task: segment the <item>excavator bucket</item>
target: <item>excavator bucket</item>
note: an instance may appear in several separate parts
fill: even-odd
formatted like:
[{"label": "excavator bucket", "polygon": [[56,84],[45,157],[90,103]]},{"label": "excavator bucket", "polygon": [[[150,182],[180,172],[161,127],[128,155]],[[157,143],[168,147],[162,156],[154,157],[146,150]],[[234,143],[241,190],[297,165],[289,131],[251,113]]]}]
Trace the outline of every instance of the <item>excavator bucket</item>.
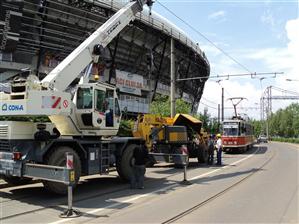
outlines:
[{"label": "excavator bucket", "polygon": [[201,132],[202,122],[199,120],[195,118],[190,115],[186,114],[176,114],[176,115],[173,119],[173,125],[182,125],[188,127],[192,129],[199,134]]}]

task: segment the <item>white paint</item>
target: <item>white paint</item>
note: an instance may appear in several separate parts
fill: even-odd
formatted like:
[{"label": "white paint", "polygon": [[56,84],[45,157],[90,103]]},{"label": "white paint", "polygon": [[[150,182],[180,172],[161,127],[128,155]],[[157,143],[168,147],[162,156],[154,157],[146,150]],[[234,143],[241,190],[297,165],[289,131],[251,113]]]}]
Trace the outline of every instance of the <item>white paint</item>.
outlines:
[{"label": "white paint", "polygon": [[141,91],[144,87],[143,86],[143,76],[119,70],[116,70],[116,86],[121,90],[119,91],[124,92],[132,94],[141,96]]},{"label": "white paint", "polygon": [[223,170],[221,169],[226,169],[227,167],[235,165],[243,161],[248,159],[254,155],[259,149],[259,147],[253,154],[249,155],[248,156],[233,163],[222,167],[212,171],[202,174],[198,176],[196,176],[188,180],[195,180],[209,175],[218,171]]},{"label": "white paint", "polygon": [[91,161],[95,160],[95,154],[96,153],[92,152],[90,154],[90,159]]},{"label": "white paint", "polygon": [[[89,211],[84,214],[94,214],[104,210],[104,209],[108,209],[113,208],[120,206],[125,203],[128,203],[133,202],[146,197],[151,196],[157,193],[160,193],[176,186],[180,186],[180,184],[175,183],[161,189],[159,189],[150,193],[138,195],[132,198],[127,199],[119,202],[114,203],[108,206],[92,210]],[[194,177],[188,180],[195,180],[209,175],[216,172],[224,169],[230,166],[235,165],[250,158],[259,150],[259,145],[258,148],[253,154],[249,155],[244,158],[237,161],[233,163],[222,167],[212,171]],[[50,223],[53,224],[57,224],[64,223],[70,221],[70,219],[64,219],[54,222]]]}]

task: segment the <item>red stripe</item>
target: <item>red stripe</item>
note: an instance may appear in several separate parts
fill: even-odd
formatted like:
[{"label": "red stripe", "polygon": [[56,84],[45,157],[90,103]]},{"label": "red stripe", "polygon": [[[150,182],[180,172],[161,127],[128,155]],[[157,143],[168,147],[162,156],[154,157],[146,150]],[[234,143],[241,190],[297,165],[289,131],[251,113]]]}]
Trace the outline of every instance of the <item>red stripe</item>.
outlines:
[{"label": "red stripe", "polygon": [[69,169],[73,169],[73,162],[71,160],[67,160],[67,168]]},{"label": "red stripe", "polygon": [[56,108],[60,102],[61,101],[61,97],[58,97],[58,99],[56,101],[52,106],[52,108]]}]

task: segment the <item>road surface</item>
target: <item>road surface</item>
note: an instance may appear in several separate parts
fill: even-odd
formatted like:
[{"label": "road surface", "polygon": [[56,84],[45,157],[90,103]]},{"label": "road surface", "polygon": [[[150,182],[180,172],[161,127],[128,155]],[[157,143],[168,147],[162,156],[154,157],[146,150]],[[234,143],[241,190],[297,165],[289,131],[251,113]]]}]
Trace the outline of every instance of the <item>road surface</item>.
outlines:
[{"label": "road surface", "polygon": [[131,190],[128,185],[121,182],[114,173],[108,176],[83,178],[74,195],[74,207],[82,212],[82,216],[74,219],[62,219],[57,216],[66,208],[66,197],[60,197],[45,192],[40,183],[16,187],[8,187],[0,181],[1,207],[1,223],[133,223],[233,223],[255,223],[259,222],[282,223],[299,223],[298,206],[298,193],[299,177],[298,172],[299,146],[281,143],[259,144],[248,152],[241,154],[224,154],[224,166],[215,166],[197,165],[196,161],[192,161],[187,175],[191,185],[180,184],[183,178],[182,170],[176,169],[170,166],[158,166],[147,169],[147,179],[145,184],[146,188],[142,190]]}]

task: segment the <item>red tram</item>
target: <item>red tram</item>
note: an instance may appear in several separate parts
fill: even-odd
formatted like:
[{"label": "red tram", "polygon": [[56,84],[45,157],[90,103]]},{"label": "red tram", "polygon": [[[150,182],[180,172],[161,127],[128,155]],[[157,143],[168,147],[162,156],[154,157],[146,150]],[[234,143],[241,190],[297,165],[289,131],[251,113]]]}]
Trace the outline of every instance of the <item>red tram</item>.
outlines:
[{"label": "red tram", "polygon": [[234,117],[230,120],[225,120],[223,123],[223,130],[222,139],[223,147],[223,151],[228,152],[244,152],[246,151],[253,146],[254,142],[254,138],[253,127],[249,122],[244,120],[240,117]]}]

